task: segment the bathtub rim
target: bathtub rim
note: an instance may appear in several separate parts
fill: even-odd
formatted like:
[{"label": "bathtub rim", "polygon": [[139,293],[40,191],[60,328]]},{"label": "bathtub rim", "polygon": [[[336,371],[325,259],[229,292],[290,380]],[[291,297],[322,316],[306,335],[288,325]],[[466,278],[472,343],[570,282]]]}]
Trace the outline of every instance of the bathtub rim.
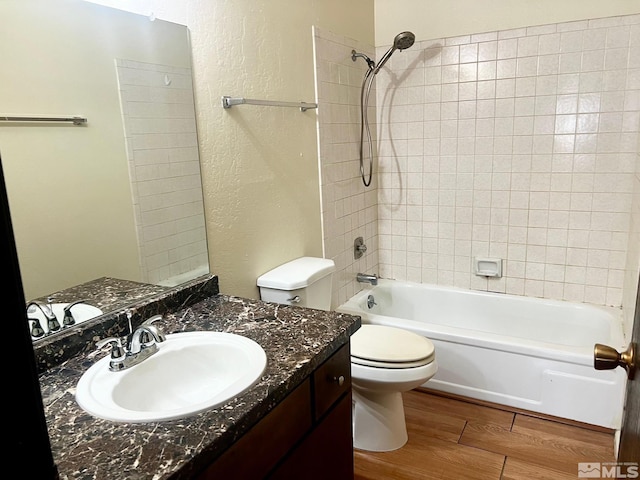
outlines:
[{"label": "bathtub rim", "polygon": [[340,312],[360,316],[363,323],[380,324],[408,329],[426,337],[459,344],[470,344],[480,347],[540,358],[547,358],[580,365],[593,366],[593,346],[573,346],[533,340],[521,337],[497,334],[485,331],[423,322],[366,312],[360,309],[358,304],[378,287],[390,287],[396,284],[406,285],[413,288],[420,288],[438,291],[459,293],[463,295],[484,296],[491,298],[508,298],[520,301],[533,302],[549,305],[586,309],[593,309],[605,314],[609,320],[609,340],[602,341],[617,349],[624,349],[626,344],[622,322],[622,310],[612,307],[550,299],[522,296],[510,294],[467,289],[456,287],[386,279],[379,279],[377,286],[365,286],[344,303],[335,309]]}]

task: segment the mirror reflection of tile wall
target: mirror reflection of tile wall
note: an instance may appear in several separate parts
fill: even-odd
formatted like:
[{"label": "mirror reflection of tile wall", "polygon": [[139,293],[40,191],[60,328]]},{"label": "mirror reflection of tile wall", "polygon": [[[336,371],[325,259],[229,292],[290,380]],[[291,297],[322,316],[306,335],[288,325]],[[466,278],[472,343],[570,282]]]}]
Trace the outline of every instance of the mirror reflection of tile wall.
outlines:
[{"label": "mirror reflection of tile wall", "polygon": [[208,263],[201,180],[191,73],[190,69],[118,59],[116,63],[134,209],[142,275],[145,282],[170,286],[182,283],[183,279],[208,272]]}]

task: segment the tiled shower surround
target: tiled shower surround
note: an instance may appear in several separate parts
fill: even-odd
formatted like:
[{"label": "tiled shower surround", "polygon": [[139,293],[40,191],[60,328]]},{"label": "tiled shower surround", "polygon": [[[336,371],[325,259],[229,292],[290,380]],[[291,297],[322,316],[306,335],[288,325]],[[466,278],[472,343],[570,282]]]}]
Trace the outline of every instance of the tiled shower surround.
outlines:
[{"label": "tiled shower surround", "polygon": [[[360,89],[367,66],[364,60],[352,61],[351,54],[353,49],[374,58],[373,47],[316,28],[314,30],[314,44],[316,68],[316,94],[318,101],[318,127],[322,206],[324,256],[334,260],[336,268],[333,278],[332,302],[334,307],[343,303],[360,290],[361,286],[355,280],[356,273],[378,273],[377,238],[377,199],[378,191],[375,173],[370,188],[365,188],[360,177],[359,160],[360,110]],[[374,144],[376,137],[376,95],[374,86],[371,92],[369,103],[369,116]],[[367,247],[366,254],[358,260],[354,259],[354,239],[362,236]]]},{"label": "tiled shower surround", "polygon": [[[384,277],[524,295],[609,305],[621,305],[627,258],[634,180],[637,165],[640,98],[640,16],[635,15],[532,27],[420,42],[394,57],[377,79],[380,186],[378,194],[379,274]],[[500,280],[474,276],[473,257],[504,258],[504,275]],[[387,49],[380,47],[378,57]]]},{"label": "tiled shower surround", "polygon": [[[395,53],[377,77],[377,127],[370,113],[379,155],[377,166],[379,182],[364,190],[358,174],[359,90],[366,66],[350,59],[352,48],[370,55],[372,47],[316,29],[315,42],[325,256],[336,261],[338,268],[334,290],[334,304],[341,304],[361,287],[353,280],[356,271],[378,272],[383,277],[540,297],[618,306],[625,300],[626,318],[630,318],[637,285],[640,245],[640,14],[531,27],[417,42],[411,49]],[[503,277],[495,280],[473,274],[473,257],[503,258]],[[363,260],[352,260],[352,241],[362,234],[369,248]],[[378,47],[375,58],[380,58],[389,46]]]},{"label": "tiled shower surround", "polygon": [[[640,121],[640,14],[532,27],[418,42],[406,51],[396,53],[377,78],[378,148],[379,153],[378,220],[379,273],[382,277],[531,296],[615,306],[621,306],[627,269],[627,287],[635,296],[638,268],[638,236],[638,195],[633,193],[638,187],[638,136]],[[473,274],[473,257],[503,258],[503,277],[495,280]],[[388,47],[379,47],[375,56],[379,59]],[[632,203],[637,213],[631,221]]]}]

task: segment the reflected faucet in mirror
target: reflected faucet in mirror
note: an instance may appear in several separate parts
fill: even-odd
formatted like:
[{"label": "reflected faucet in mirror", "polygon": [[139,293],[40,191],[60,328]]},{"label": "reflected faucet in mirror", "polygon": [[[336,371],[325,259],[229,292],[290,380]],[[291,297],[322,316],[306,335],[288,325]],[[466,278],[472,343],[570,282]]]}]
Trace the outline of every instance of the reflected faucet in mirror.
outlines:
[{"label": "reflected faucet in mirror", "polygon": [[36,301],[31,301],[26,305],[28,321],[31,323],[31,334],[33,338],[38,338],[44,336],[46,332],[42,327],[41,320],[33,315],[38,309],[42,314],[47,326],[47,332],[55,332],[61,328],[60,324],[55,314],[54,314],[51,302],[45,304],[44,302]]},{"label": "reflected faucet in mirror", "polygon": [[86,299],[65,303],[54,303],[54,297],[48,297],[46,303],[39,300],[33,300],[28,302],[26,306],[28,323],[29,322],[32,339],[39,339],[53,334],[103,314],[102,310],[87,303]]},{"label": "reflected faucet in mirror", "polygon": [[67,305],[63,310],[64,315],[63,316],[63,326],[67,327],[73,325],[77,322],[76,321],[71,310],[74,306],[79,304],[86,303],[86,300],[78,300]]}]

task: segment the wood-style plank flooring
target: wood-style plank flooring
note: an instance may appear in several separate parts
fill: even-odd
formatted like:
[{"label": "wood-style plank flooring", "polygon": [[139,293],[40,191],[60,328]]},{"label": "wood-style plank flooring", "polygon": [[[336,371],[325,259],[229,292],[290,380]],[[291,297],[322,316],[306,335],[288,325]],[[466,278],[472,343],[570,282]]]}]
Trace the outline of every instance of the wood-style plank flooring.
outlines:
[{"label": "wood-style plank flooring", "polygon": [[411,391],[403,395],[409,440],[404,447],[396,451],[376,453],[355,450],[355,480],[477,479],[488,480],[576,480],[578,462],[614,462],[614,434],[557,422],[536,416],[468,402],[422,391]]}]

